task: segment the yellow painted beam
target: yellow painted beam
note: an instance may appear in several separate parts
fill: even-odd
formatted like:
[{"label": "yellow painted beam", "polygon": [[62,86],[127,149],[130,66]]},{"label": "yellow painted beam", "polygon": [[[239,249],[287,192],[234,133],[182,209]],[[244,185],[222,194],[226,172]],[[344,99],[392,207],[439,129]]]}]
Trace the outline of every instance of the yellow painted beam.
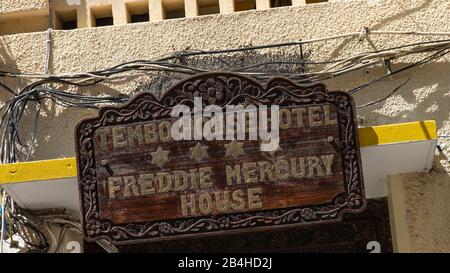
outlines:
[{"label": "yellow painted beam", "polygon": [[[75,158],[60,159],[37,161],[0,165],[0,184],[16,183],[25,182],[38,181],[76,177],[77,173],[76,162]],[[424,121],[385,125],[362,128],[358,129],[359,135],[360,147],[375,145],[389,144],[416,141],[434,140],[437,139],[436,121],[428,120],[430,121]]]},{"label": "yellow painted beam", "polygon": [[437,139],[437,134],[436,123],[433,119],[432,120],[424,121],[404,123],[376,126],[364,128],[358,129],[359,136],[360,147],[375,145],[379,145],[396,143],[416,141],[433,140]]},{"label": "yellow painted beam", "polygon": [[0,165],[0,184],[18,183],[21,182],[37,181],[75,177],[77,176],[76,159],[72,157],[72,158],[59,159],[38,161],[24,162]]}]

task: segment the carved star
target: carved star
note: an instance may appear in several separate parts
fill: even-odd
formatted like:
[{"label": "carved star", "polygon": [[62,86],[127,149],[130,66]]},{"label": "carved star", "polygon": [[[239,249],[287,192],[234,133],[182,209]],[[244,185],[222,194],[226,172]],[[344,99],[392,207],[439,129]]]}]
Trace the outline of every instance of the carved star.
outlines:
[{"label": "carved star", "polygon": [[204,146],[199,143],[197,143],[195,147],[190,148],[191,154],[191,159],[195,159],[198,163],[199,162],[205,158],[208,158],[208,154],[207,151],[208,147],[206,146]]},{"label": "carved star", "polygon": [[273,157],[276,153],[277,152],[282,151],[282,149],[280,145],[278,143],[278,146],[276,148],[269,151],[264,151],[266,152],[272,156]]},{"label": "carved star", "polygon": [[164,150],[160,147],[157,148],[156,152],[151,153],[152,157],[152,164],[156,164],[157,165],[161,168],[169,159],[168,158],[169,151],[166,151]]},{"label": "carved star", "polygon": [[245,154],[243,147],[244,143],[236,142],[238,141],[234,140],[232,142],[228,144],[224,144],[224,145],[226,149],[226,155],[224,156],[230,156],[234,158],[236,158],[241,155]]}]

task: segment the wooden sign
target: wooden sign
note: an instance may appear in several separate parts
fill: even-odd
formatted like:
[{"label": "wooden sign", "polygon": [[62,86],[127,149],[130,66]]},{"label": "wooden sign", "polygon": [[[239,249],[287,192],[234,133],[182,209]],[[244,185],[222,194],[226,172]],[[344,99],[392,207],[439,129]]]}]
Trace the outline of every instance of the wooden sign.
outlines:
[{"label": "wooden sign", "polygon": [[[351,96],[343,92],[327,92],[323,85],[299,86],[285,78],[273,78],[264,87],[253,79],[230,73],[206,73],[184,80],[169,90],[159,100],[149,93],[142,93],[123,106],[102,108],[98,117],[81,120],[75,131],[83,231],[87,240],[107,239],[116,244],[123,244],[218,232],[249,231],[287,225],[301,225],[340,221],[344,212],[359,212],[366,208],[353,100]],[[216,119],[214,125],[215,139],[199,138],[210,120],[219,114],[197,117],[198,113],[207,113],[212,106],[225,110],[232,106],[241,110],[250,106],[267,109],[268,127],[275,119],[270,114],[277,113],[279,121],[279,143],[272,149],[261,148],[269,142],[248,137],[244,139],[238,137],[228,138],[226,122],[239,119],[239,110],[231,118]],[[172,129],[179,119],[171,115],[174,108],[181,105],[192,111],[188,124],[190,129],[182,140],[174,137]],[[244,122],[240,132],[250,136],[255,128],[248,119],[254,112],[244,111],[243,119],[230,128],[235,129]],[[194,106],[197,101],[202,102],[202,110]],[[279,107],[277,112],[270,112],[275,106]]]}]

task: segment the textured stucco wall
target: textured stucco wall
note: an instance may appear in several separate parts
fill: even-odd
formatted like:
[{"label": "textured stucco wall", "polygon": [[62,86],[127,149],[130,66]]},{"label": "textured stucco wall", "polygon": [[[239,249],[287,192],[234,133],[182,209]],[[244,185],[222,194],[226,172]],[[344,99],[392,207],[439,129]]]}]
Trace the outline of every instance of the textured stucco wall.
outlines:
[{"label": "textured stucco wall", "polygon": [[49,27],[49,17],[48,0],[2,0],[0,3],[0,36],[18,33],[24,33],[44,31]]},{"label": "textured stucco wall", "polygon": [[7,35],[17,33],[37,32],[44,31],[48,29],[48,13],[44,10],[37,10],[37,11],[22,13],[15,13],[11,14],[5,18],[0,17],[0,35]]},{"label": "textured stucco wall", "polygon": [[48,8],[48,0],[1,0],[0,3],[0,14],[5,13],[10,13],[27,11],[44,9]]},{"label": "textured stucco wall", "polygon": [[412,175],[405,180],[404,185],[406,193],[406,206],[410,212],[408,215],[408,230],[410,234],[411,242],[411,250],[414,252],[450,252],[450,179],[447,173],[436,172],[431,174],[423,174],[415,176]]},{"label": "textured stucco wall", "polygon": [[[393,201],[397,203],[393,209],[402,210],[406,217],[405,219],[396,219],[396,225],[404,228],[398,228],[397,232],[403,232],[408,234],[398,234],[397,237],[404,237],[398,247],[399,251],[405,252],[450,252],[450,178],[447,172],[443,170],[438,161],[436,160],[434,169],[429,173],[414,173],[395,175],[390,178],[390,182],[402,186],[398,193],[403,195],[402,204],[397,201]],[[395,199],[399,195],[395,195],[390,197]],[[394,217],[400,215],[392,215]]]},{"label": "textured stucco wall", "polygon": [[[394,30],[450,32],[450,2],[446,0],[385,0],[351,1],[343,0],[337,2],[219,15],[137,24],[53,32],[52,53],[50,61],[51,73],[79,72],[105,68],[130,60],[155,58],[177,51],[189,49],[219,49],[243,46],[294,41],[358,31],[365,25],[372,30]],[[370,107],[358,109],[360,125],[365,126],[418,120],[433,119],[437,121],[439,135],[450,135],[450,55],[426,65],[415,73],[410,82],[393,96],[383,102]],[[75,109],[64,109],[48,103],[44,108],[37,133],[38,141],[31,160],[74,156],[73,129],[78,120],[95,112]],[[46,33],[31,33],[0,37],[0,69],[27,72],[44,72]],[[448,187],[448,173],[450,165],[446,157],[450,157],[450,138],[443,138],[438,141],[444,149],[443,157],[436,158],[437,165],[447,171],[440,174],[432,173],[433,187],[405,187],[411,209],[407,213],[408,222],[424,225],[420,218],[428,210],[414,204],[414,200],[427,204],[433,199],[423,199],[417,192],[432,196],[434,192],[443,196],[447,193],[438,189]],[[323,61],[332,58],[342,58],[360,52],[374,50],[368,42],[355,39],[339,39],[305,46],[304,50],[311,61]],[[95,87],[72,90],[88,94],[133,94],[150,86],[151,92],[161,92],[163,88],[148,77],[139,77],[124,81],[102,84]],[[235,65],[266,60],[274,57],[298,61],[299,48],[263,50],[241,55],[226,55],[227,61]],[[384,96],[405,80],[412,71],[385,79],[355,95],[356,104],[362,104]],[[325,82],[330,89],[348,90],[385,73],[385,68],[379,67],[356,72]],[[371,39],[378,49],[425,41],[449,38],[448,36],[429,36],[373,35]],[[443,250],[429,234],[435,227],[429,224],[426,229],[412,225],[411,230],[413,249]],[[34,111],[29,109],[21,126],[23,137],[28,136],[34,124]],[[393,65],[394,69],[419,60],[424,55],[396,60]],[[23,86],[26,82],[12,79],[5,82],[13,86]],[[224,68],[221,62],[207,59],[211,67]],[[3,93],[0,96],[3,100],[9,96]],[[426,208],[440,210],[441,206],[431,207]]]}]

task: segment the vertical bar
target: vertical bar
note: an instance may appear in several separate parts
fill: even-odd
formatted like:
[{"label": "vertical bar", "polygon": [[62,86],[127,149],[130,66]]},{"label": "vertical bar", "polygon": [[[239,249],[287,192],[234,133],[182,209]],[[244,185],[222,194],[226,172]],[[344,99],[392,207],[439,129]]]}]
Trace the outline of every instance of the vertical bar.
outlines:
[{"label": "vertical bar", "polygon": [[234,0],[219,0],[220,12],[222,14],[226,14],[231,13],[235,11],[235,5]]},{"label": "vertical bar", "polygon": [[115,1],[111,1],[112,8],[113,24],[116,25],[127,24],[128,22],[127,10],[126,5],[124,2],[125,1],[121,1],[113,0]]},{"label": "vertical bar", "polygon": [[163,7],[162,0],[149,0],[149,11],[150,21],[153,22],[157,21],[161,21],[164,19],[165,15],[164,9]]},{"label": "vertical bar", "polygon": [[271,0],[256,0],[256,9],[258,10],[262,10],[271,8],[270,1]]},{"label": "vertical bar", "polygon": [[49,10],[48,24],[48,28],[54,28],[54,20],[55,14],[54,9],[53,0],[48,0]]},{"label": "vertical bar", "polygon": [[292,5],[295,6],[300,6],[308,4],[306,2],[306,0],[292,0]]},{"label": "vertical bar", "polygon": [[195,17],[199,15],[199,9],[197,0],[185,0],[185,14],[187,18],[190,18]]},{"label": "vertical bar", "polygon": [[301,65],[301,74],[304,74],[306,70],[305,68],[304,59],[303,48],[303,44],[300,44],[300,56],[301,60],[300,60],[302,64]]},{"label": "vertical bar", "polygon": [[85,6],[78,6],[77,9],[77,28],[87,28],[90,26],[89,19],[90,21],[90,16],[88,16],[89,10],[88,6],[87,5]]}]

